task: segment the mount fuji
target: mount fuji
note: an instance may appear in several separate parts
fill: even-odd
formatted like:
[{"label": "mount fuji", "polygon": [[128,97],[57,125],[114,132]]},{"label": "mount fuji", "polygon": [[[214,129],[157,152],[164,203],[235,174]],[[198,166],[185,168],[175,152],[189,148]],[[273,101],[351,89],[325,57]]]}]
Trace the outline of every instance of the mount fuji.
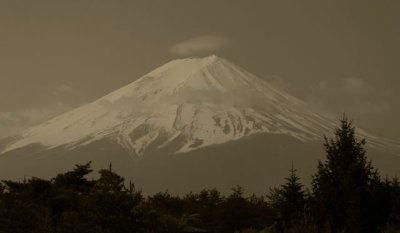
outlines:
[{"label": "mount fuji", "polygon": [[[165,171],[160,176],[168,176],[173,169],[181,175],[190,177],[196,167],[197,183],[207,185],[207,179],[198,178],[212,167],[223,174],[229,170],[238,170],[239,164],[227,169],[227,160],[242,164],[249,160],[256,164],[261,158],[263,162],[278,167],[287,167],[291,162],[299,160],[297,164],[307,164],[307,169],[316,163],[318,156],[288,156],[288,145],[282,141],[289,141],[291,153],[298,153],[298,148],[315,148],[305,153],[314,154],[321,153],[321,148],[314,146],[321,143],[324,135],[332,135],[337,122],[315,112],[303,101],[276,87],[222,58],[213,55],[203,58],[190,58],[173,60],[159,67],[129,84],[93,102],[65,113],[39,125],[31,128],[0,146],[0,165],[7,171],[0,174],[7,177],[10,172],[10,167],[19,166],[26,175],[44,175],[43,170],[55,168],[53,172],[65,169],[63,166],[88,159],[95,161],[111,161],[124,168],[122,173],[128,176],[134,174],[135,180],[156,170],[160,173],[160,165]],[[366,139],[373,151],[385,151],[391,148],[399,148],[399,144],[373,135],[362,129],[357,129],[359,136]],[[234,185],[237,178],[228,179],[235,176],[226,175],[225,184]],[[398,160],[397,156],[379,157],[385,164],[393,159]],[[234,159],[228,155],[237,153],[242,151],[238,156],[242,159]],[[254,157],[254,148],[259,148],[258,154],[270,153]],[[273,157],[283,161],[265,161]],[[165,187],[174,187],[178,190],[182,190],[179,185]],[[245,156],[252,150],[253,156]],[[216,178],[211,174],[208,181]],[[146,180],[140,183],[146,187]],[[171,177],[178,177],[176,172]],[[102,157],[98,154],[108,154]],[[247,172],[253,168],[249,166]],[[259,173],[253,175],[261,177]]]}]

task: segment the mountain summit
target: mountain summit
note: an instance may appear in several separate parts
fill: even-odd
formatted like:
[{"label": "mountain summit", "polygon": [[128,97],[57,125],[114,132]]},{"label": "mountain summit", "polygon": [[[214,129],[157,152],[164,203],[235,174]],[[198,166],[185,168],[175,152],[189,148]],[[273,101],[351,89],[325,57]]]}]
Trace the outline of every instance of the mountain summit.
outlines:
[{"label": "mountain summit", "polygon": [[[302,141],[313,141],[320,140],[322,135],[331,133],[335,125],[332,121],[311,111],[304,102],[222,58],[213,55],[203,58],[190,58],[173,60],[154,70],[131,83],[93,102],[63,114],[26,131],[16,140],[8,144],[2,152],[7,152],[33,144],[39,144],[48,149],[64,146],[73,149],[103,139],[110,139],[116,142],[132,155],[143,156],[147,152],[165,148],[174,153],[186,152],[211,145],[224,143],[258,133],[264,133],[288,135]],[[362,131],[363,137],[369,138],[371,143],[377,145],[381,144],[377,138]]]},{"label": "mountain summit", "polygon": [[[281,184],[291,164],[295,164],[303,181],[308,183],[319,160],[323,159],[322,135],[331,135],[337,122],[312,111],[304,102],[222,58],[213,55],[205,58],[192,58],[173,60],[143,76],[131,83],[95,101],[65,113],[28,130],[16,137],[0,142],[0,178],[21,180],[31,176],[49,178],[74,166],[92,161],[94,170],[101,169],[112,163],[115,170],[120,174],[148,193],[155,193],[161,190],[168,190],[176,194],[185,194],[191,191],[199,191],[205,188],[216,188],[228,194],[233,186],[240,185],[250,192],[264,194],[268,188]],[[394,145],[388,141],[371,135],[357,128],[361,137],[367,139],[369,157],[385,175],[398,176],[400,157],[385,149]]]}]

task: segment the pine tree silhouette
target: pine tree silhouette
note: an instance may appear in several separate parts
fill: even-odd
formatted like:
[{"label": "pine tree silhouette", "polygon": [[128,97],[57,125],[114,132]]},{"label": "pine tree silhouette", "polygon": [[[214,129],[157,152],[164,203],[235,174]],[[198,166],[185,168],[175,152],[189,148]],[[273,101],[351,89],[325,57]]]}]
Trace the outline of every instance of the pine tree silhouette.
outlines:
[{"label": "pine tree silhouette", "polygon": [[285,178],[286,183],[277,188],[272,189],[268,197],[270,201],[270,205],[273,210],[275,217],[275,221],[274,227],[276,231],[281,232],[285,230],[290,229],[291,225],[300,219],[301,213],[303,212],[306,199],[306,195],[303,189],[303,185],[300,183],[300,179],[297,175],[293,165],[289,171],[289,176]]},{"label": "pine tree silhouette", "polygon": [[329,139],[325,137],[325,147],[327,158],[325,162],[319,161],[317,172],[313,179],[312,185],[313,191],[314,210],[318,219],[320,225],[328,225],[332,232],[337,232],[341,231],[350,232],[371,232],[371,229],[366,229],[368,218],[366,213],[370,196],[371,185],[380,182],[378,174],[366,157],[366,152],[364,148],[366,142],[364,139],[358,140],[355,134],[355,126],[344,116],[342,117],[340,127],[335,130],[335,139]]}]

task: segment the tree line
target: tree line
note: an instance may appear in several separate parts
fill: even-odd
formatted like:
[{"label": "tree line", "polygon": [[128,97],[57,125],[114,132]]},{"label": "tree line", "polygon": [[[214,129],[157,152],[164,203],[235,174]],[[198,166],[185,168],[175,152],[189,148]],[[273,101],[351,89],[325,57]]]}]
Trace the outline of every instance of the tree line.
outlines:
[{"label": "tree line", "polygon": [[78,165],[72,170],[58,175],[52,179],[48,180],[33,177],[22,182],[6,180],[0,183],[0,233],[158,233],[202,232],[223,233],[254,233],[258,232],[271,233],[384,233],[400,232],[400,182],[396,179],[382,179],[377,171],[366,158],[365,140],[356,139],[355,129],[349,119],[343,118],[333,138],[325,138],[326,160],[320,161],[311,183],[310,189],[305,189],[293,167],[281,186],[273,188],[264,196],[246,196],[242,187],[238,186],[232,189],[231,195],[223,196],[217,189],[203,190],[198,193],[190,193],[183,196],[174,196],[167,192],[161,192],[146,197],[130,182],[128,186],[123,178],[113,171],[111,167],[99,171],[100,176],[96,179],[86,178],[92,171],[90,164]]}]

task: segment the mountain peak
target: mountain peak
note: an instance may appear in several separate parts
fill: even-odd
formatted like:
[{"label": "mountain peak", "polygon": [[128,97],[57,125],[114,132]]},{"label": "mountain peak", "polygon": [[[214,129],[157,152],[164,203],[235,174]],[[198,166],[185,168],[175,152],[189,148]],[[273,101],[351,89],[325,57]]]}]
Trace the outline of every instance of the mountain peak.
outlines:
[{"label": "mountain peak", "polygon": [[219,59],[219,57],[217,55],[213,54],[210,55],[204,58],[213,59]]},{"label": "mountain peak", "polygon": [[194,91],[211,92],[220,92],[227,93],[233,91],[248,89],[258,89],[268,86],[268,84],[259,79],[226,60],[215,55],[211,55],[206,57],[198,58],[193,57],[173,60],[157,68],[130,84],[120,89],[115,91],[104,97],[108,101],[114,102],[116,100],[123,98],[130,98],[158,100],[167,96],[182,96],[182,93],[189,93]]},{"label": "mountain peak", "polygon": [[213,54],[208,56],[202,57],[190,57],[174,59],[167,63],[154,70],[153,72],[158,70],[159,69],[163,70],[166,69],[179,67],[183,67],[187,68],[184,70],[192,70],[192,71],[196,70],[201,69],[207,66],[219,63],[226,61],[226,59],[216,56],[218,55]]},{"label": "mountain peak", "polygon": [[145,150],[162,148],[168,145],[174,145],[174,152],[185,152],[210,145],[223,143],[257,133],[284,134],[305,141],[320,140],[322,134],[329,134],[335,124],[329,120],[313,112],[300,100],[281,90],[275,88],[266,82],[224,59],[214,55],[201,58],[189,58],[173,60],[159,67],[131,83],[91,103],[66,113],[30,129],[23,133],[19,139],[9,144],[3,152],[33,144],[41,144],[49,148],[65,145],[72,148],[103,139],[110,139],[115,141],[133,154],[143,155]]},{"label": "mountain peak", "polygon": [[212,54],[207,56],[202,57],[198,57],[194,56],[190,57],[182,58],[175,59],[175,61],[193,60],[204,61],[202,62],[208,61],[208,62],[220,59],[224,59],[220,57],[215,54]]},{"label": "mountain peak", "polygon": [[154,71],[159,70],[157,69],[165,67],[169,68],[181,66],[185,66],[189,71],[189,68],[193,70],[194,69],[200,69],[204,67],[212,64],[219,61],[220,62],[224,61],[226,59],[221,58],[214,54],[211,55],[203,57],[193,57],[181,58],[175,59],[161,66],[155,70]]},{"label": "mountain peak", "polygon": [[218,60],[226,60],[214,54],[211,54],[211,55],[200,58],[197,58],[203,60],[204,60],[211,63]]}]

